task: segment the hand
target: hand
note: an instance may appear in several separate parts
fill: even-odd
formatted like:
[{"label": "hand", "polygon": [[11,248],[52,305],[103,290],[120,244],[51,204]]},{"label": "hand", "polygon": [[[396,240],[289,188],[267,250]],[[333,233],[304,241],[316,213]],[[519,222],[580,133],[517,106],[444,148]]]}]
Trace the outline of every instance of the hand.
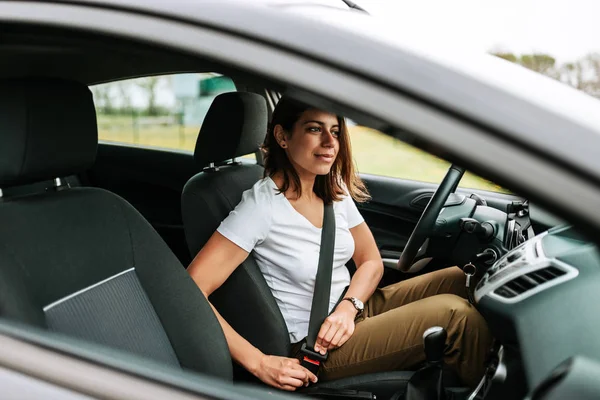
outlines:
[{"label": "hand", "polygon": [[299,359],[265,355],[263,354],[259,364],[253,373],[262,381],[267,384],[283,390],[293,391],[303,386],[308,386],[310,382],[317,383],[317,377],[305,368],[301,366]]},{"label": "hand", "polygon": [[347,301],[343,301],[336,307],[335,311],[328,316],[322,325],[317,337],[315,345],[315,351],[324,355],[328,351],[340,347],[351,337],[354,332],[355,326],[354,320],[356,316],[357,311],[351,302]]}]

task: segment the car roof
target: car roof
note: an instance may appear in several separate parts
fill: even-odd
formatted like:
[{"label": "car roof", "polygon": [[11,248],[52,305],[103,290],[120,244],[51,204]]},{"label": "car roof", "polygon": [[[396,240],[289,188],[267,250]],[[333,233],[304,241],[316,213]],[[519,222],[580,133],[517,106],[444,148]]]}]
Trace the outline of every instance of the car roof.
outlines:
[{"label": "car roof", "polygon": [[140,0],[73,0],[72,3],[122,9],[191,23],[228,32],[297,53],[371,80],[376,83],[480,125],[497,136],[549,157],[561,164],[574,168],[596,182],[600,183],[600,157],[596,156],[600,143],[600,101],[551,79],[490,55],[470,53],[432,43],[416,43],[414,39],[415,32],[401,33],[398,28],[359,11],[328,6],[319,0],[286,1],[284,5],[278,0],[243,1],[239,0],[193,0],[164,2]]},{"label": "car roof", "polygon": [[319,0],[280,1],[276,0],[243,1],[239,0],[197,0],[162,2],[148,2],[144,0],[79,0],[83,4],[101,5],[174,18],[214,27],[291,50],[364,76],[428,103],[480,124],[509,140],[521,144],[529,149],[537,149],[563,163],[567,163],[600,183],[600,157],[596,156],[600,143],[600,102],[592,97],[548,78],[487,54],[475,54],[430,43],[416,45],[410,34],[400,34],[395,26],[359,11],[326,6]]}]

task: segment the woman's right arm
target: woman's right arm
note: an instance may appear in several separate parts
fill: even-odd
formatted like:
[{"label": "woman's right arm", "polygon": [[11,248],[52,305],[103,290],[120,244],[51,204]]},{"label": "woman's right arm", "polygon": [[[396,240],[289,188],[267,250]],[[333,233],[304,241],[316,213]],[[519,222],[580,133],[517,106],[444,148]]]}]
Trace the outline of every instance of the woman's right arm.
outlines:
[{"label": "woman's right arm", "polygon": [[[235,331],[229,324],[211,304],[225,335],[231,355],[235,361],[267,384],[285,390],[292,391],[311,382],[317,382],[316,376],[300,365],[298,359],[265,355]],[[196,256],[188,268],[188,272],[207,299],[214,291],[218,289],[241,263],[248,257],[249,253],[216,231],[203,248]]]}]

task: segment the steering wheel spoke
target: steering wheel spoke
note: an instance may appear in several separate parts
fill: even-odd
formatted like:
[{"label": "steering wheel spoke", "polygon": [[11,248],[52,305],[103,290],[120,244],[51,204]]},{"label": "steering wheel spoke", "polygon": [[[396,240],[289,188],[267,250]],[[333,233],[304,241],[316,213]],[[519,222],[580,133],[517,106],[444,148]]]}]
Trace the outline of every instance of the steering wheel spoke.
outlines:
[{"label": "steering wheel spoke", "polygon": [[[431,260],[423,262],[426,258],[422,258],[427,252],[430,237],[434,229],[436,221],[450,194],[455,191],[465,171],[462,167],[451,165],[447,173],[423,212],[408,241],[398,261],[398,269],[404,272],[417,272],[426,266]],[[416,264],[414,260],[418,260]]]}]

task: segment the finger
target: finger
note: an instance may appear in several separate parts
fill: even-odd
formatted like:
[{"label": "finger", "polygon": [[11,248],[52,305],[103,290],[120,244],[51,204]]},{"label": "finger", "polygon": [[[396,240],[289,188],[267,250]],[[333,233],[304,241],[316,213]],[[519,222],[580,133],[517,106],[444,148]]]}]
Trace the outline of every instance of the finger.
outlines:
[{"label": "finger", "polygon": [[314,351],[323,355],[326,353],[327,349],[323,343],[319,338],[318,342],[315,343]]},{"label": "finger", "polygon": [[328,347],[328,344],[323,337],[318,340],[318,347],[316,343],[315,347],[315,351],[320,353],[324,356]]},{"label": "finger", "polygon": [[295,391],[297,388],[293,386],[287,385],[278,385],[279,388],[283,390],[290,391]]},{"label": "finger", "polygon": [[347,331],[346,329],[342,327],[342,328],[337,331],[335,335],[332,339],[329,346],[329,349],[336,348],[340,346],[340,342],[345,335],[346,335]]},{"label": "finger", "polygon": [[302,380],[288,376],[285,376],[280,379],[279,384],[281,386],[290,386],[294,388],[298,388],[304,386],[305,383]]},{"label": "finger", "polygon": [[[321,345],[326,348],[329,344],[330,339],[337,329],[333,324],[329,322],[327,325],[327,330],[322,329],[322,333],[319,337],[321,340]],[[330,335],[329,337],[327,336]]]},{"label": "finger", "polygon": [[330,328],[325,335],[323,339],[323,345],[327,348],[328,348],[332,340],[339,330],[340,330],[341,326],[341,321],[335,321],[337,322],[333,322],[330,326]]},{"label": "finger", "polygon": [[317,338],[316,343],[315,341],[314,351],[318,353],[320,353],[324,355],[326,352],[326,347],[322,339],[323,338]]},{"label": "finger", "polygon": [[294,378],[301,379],[307,387],[309,381],[309,377],[308,373],[309,371],[301,365],[300,361],[296,359],[292,359],[294,360],[288,365],[288,369],[286,372],[288,375]]},{"label": "finger", "polygon": [[306,372],[308,377],[311,382],[316,383],[318,380],[317,376],[307,369],[303,367],[302,367],[305,372]]},{"label": "finger", "polygon": [[305,384],[309,382],[309,377],[307,369],[303,367],[298,365],[298,366],[295,365],[287,371],[286,372],[287,375],[293,378],[302,380]]},{"label": "finger", "polygon": [[326,347],[323,343],[323,339],[325,335],[330,328],[330,323],[326,320],[322,325],[317,336],[317,340],[315,342],[315,351],[319,352],[324,351]]}]

